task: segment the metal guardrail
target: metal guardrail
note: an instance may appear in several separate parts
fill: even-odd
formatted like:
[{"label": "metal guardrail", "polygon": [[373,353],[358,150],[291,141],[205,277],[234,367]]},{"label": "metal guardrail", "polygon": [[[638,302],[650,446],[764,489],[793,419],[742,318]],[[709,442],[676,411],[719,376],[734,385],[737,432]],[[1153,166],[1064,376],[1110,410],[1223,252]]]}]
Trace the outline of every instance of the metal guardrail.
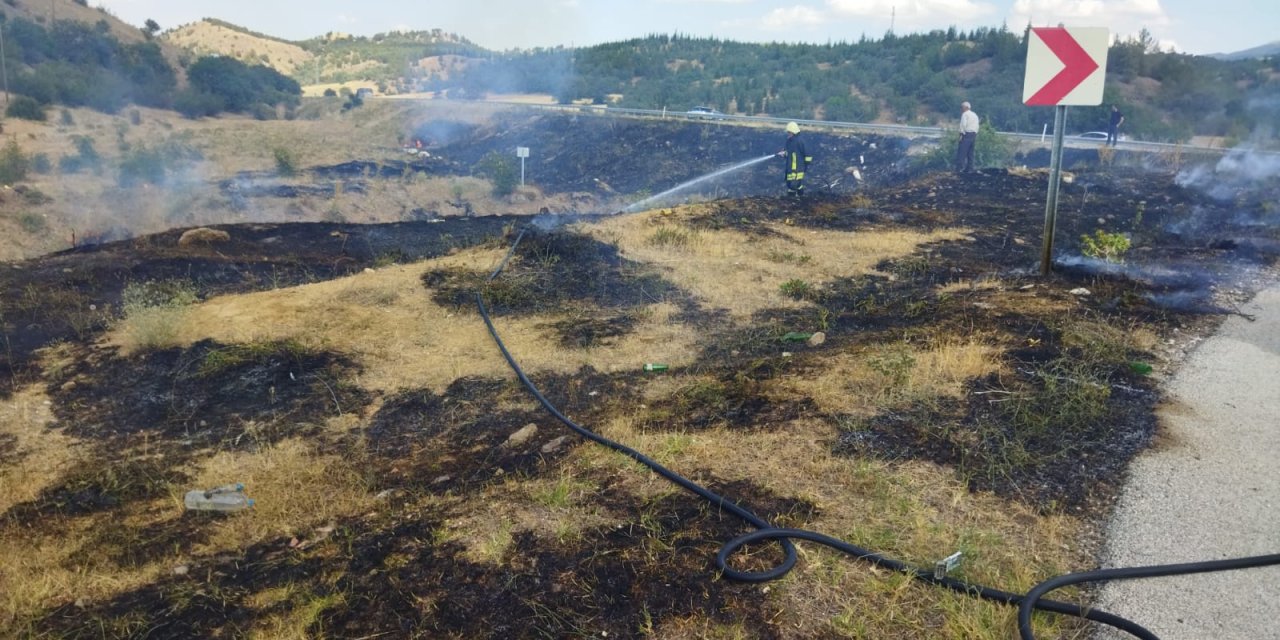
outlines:
[{"label": "metal guardrail", "polygon": [[[939,138],[945,137],[952,129],[945,127],[928,127],[874,123],[862,123],[726,114],[693,113],[682,111],[623,108],[600,105],[579,105],[545,104],[498,101],[458,101],[463,102],[478,102],[545,110],[637,117],[668,119],[681,119],[699,122],[733,122],[747,124],[785,124],[793,121],[806,127],[866,132],[906,137]],[[1116,148],[1124,150],[1159,152],[1202,152],[1224,154],[1233,149],[1183,144],[1125,140],[1118,142]],[[1047,146],[1052,145],[1052,135],[996,131],[1000,136],[1025,142],[1039,142]],[[1090,147],[1102,146],[1100,141],[1077,139],[1067,136],[1065,141],[1072,146],[1084,145]],[[1280,152],[1267,151],[1254,152],[1280,156]]]}]

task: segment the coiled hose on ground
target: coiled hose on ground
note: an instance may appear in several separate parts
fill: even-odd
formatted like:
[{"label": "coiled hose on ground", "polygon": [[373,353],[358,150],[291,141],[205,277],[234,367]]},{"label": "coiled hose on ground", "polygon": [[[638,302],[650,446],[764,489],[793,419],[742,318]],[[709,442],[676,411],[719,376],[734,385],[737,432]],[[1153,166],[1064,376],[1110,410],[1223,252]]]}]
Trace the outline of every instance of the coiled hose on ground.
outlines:
[{"label": "coiled hose on ground", "polygon": [[[820,544],[887,569],[903,572],[920,581],[975,597],[1017,607],[1019,632],[1022,640],[1035,640],[1031,623],[1032,609],[1080,617],[1116,628],[1143,640],[1160,640],[1155,634],[1131,620],[1100,610],[1043,598],[1047,593],[1063,587],[1081,583],[1191,574],[1276,565],[1280,564],[1280,554],[1216,561],[1103,570],[1061,575],[1038,584],[1025,594],[1012,593],[943,576],[938,577],[931,571],[890,558],[823,534],[802,529],[776,528],[750,511],[671,470],[636,450],[602,436],[579,425],[559,411],[540,391],[519,366],[496,331],[481,292],[476,292],[476,301],[479,312],[497,346],[520,381],[549,413],[580,436],[626,455],[669,481],[702,498],[718,509],[727,511],[758,529],[726,542],[716,555],[716,565],[727,578],[749,582],[764,582],[781,578],[794,567],[797,557],[793,540],[803,540]],[[769,540],[778,541],[785,558],[777,566],[758,572],[740,571],[729,566],[728,558],[745,544]],[[527,231],[521,231],[500,263],[485,281],[490,282],[501,274]]]}]

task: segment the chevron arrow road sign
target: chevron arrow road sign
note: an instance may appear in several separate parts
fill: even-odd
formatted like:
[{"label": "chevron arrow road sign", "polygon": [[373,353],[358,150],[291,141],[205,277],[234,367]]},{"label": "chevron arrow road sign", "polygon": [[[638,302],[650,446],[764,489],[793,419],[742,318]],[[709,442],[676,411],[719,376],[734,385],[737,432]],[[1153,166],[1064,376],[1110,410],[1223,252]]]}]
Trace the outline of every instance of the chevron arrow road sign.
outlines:
[{"label": "chevron arrow road sign", "polygon": [[1096,106],[1102,102],[1109,37],[1109,29],[1090,27],[1076,28],[1046,27],[1032,28],[1028,40],[1028,50],[1023,97],[1024,104],[1031,106],[1079,105]]}]

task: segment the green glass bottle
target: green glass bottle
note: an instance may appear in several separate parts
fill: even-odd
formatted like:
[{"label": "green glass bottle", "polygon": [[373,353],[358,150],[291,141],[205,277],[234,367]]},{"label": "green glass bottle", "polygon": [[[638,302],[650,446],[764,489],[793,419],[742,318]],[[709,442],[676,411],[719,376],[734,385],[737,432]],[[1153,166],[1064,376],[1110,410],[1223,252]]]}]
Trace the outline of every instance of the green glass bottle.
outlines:
[{"label": "green glass bottle", "polygon": [[643,370],[647,372],[659,372],[668,371],[669,365],[665,364],[651,363],[647,363],[643,366]]}]

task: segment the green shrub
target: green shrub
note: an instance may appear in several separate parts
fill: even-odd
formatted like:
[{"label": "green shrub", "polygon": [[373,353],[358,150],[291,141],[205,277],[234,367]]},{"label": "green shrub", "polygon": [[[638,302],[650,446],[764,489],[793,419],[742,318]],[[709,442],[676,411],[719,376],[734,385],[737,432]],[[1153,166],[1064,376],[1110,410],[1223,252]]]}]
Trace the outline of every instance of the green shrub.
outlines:
[{"label": "green shrub", "polygon": [[257,103],[251,109],[251,115],[257,120],[261,121],[274,120],[277,114],[275,107],[264,103]]},{"label": "green shrub", "polygon": [[294,176],[297,172],[297,161],[293,152],[286,148],[282,147],[278,147],[273,150],[276,165],[277,173],[282,176]]},{"label": "green shrub", "polygon": [[31,156],[30,163],[31,170],[39,174],[49,174],[52,170],[52,163],[47,153],[39,152]]},{"label": "green shrub", "polygon": [[29,96],[19,96],[13,97],[5,111],[6,116],[11,117],[35,121],[45,121],[46,117],[45,108],[37,101]]},{"label": "green shrub", "polygon": [[489,179],[493,186],[493,195],[498,196],[505,196],[514,192],[517,182],[515,164],[511,157],[492,150],[480,160],[474,167],[474,172]]},{"label": "green shrub", "polygon": [[143,182],[155,185],[164,184],[166,176],[166,161],[160,150],[150,148],[145,145],[140,145],[125,153],[120,161],[118,183],[122,187],[131,187]]},{"label": "green shrub", "polygon": [[16,138],[11,138],[0,152],[0,184],[11,185],[25,179],[30,166],[29,160],[18,144]]},{"label": "green shrub", "polygon": [[149,281],[128,284],[122,292],[121,307],[126,320],[125,335],[137,348],[152,349],[174,346],[180,328],[185,318],[187,307],[199,299],[190,283],[179,281]]},{"label": "green shrub", "polygon": [[187,89],[177,93],[173,102],[174,109],[186,117],[192,119],[216,115],[226,108],[225,100],[219,96],[213,94],[192,89]]},{"label": "green shrub", "polygon": [[75,135],[72,139],[77,149],[77,155],[64,155],[59,161],[59,170],[64,173],[77,173],[84,168],[98,168],[100,164],[100,157],[94,147],[92,138],[81,135]]},{"label": "green shrub", "polygon": [[36,212],[23,212],[18,218],[20,224],[24,231],[33,235],[43,232],[47,227],[46,219],[44,215]]},{"label": "green shrub", "polygon": [[807,299],[812,293],[812,288],[810,284],[800,279],[791,279],[781,284],[780,289],[783,294],[789,297],[799,300]]},{"label": "green shrub", "polygon": [[1086,256],[1111,262],[1118,262],[1122,261],[1123,256],[1131,246],[1131,241],[1122,233],[1108,233],[1098,228],[1093,236],[1081,235],[1081,251]]},{"label": "green shrub", "polygon": [[[1013,157],[1013,144],[994,130],[985,120],[980,126],[980,130],[975,142],[974,155],[975,168],[1006,166]],[[925,154],[916,157],[915,164],[921,168],[947,170],[955,168],[955,159],[960,137],[958,130],[946,134],[937,147]]]}]

